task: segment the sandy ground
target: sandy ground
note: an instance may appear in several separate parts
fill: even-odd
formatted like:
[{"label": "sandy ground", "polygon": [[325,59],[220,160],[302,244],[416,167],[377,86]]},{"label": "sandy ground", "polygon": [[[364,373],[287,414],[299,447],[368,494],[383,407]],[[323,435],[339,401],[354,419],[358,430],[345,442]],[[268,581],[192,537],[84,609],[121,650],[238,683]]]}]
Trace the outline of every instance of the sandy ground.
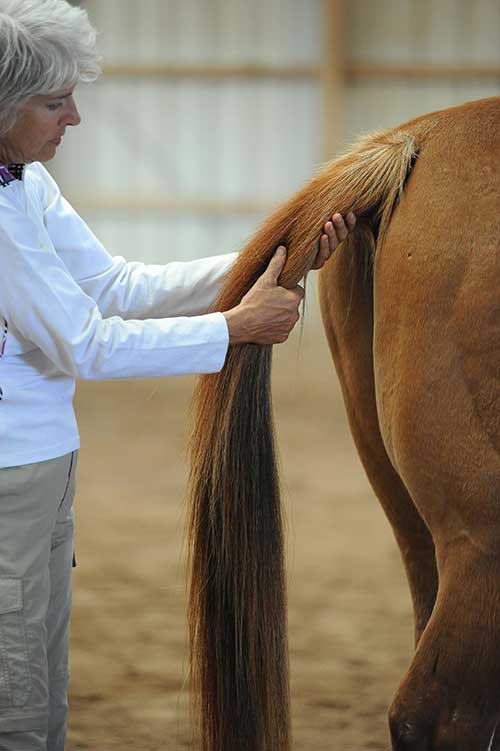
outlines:
[{"label": "sandy ground", "polygon": [[[80,384],[76,399],[82,435],[77,503],[77,568],[74,575],[69,751],[131,749],[138,751],[174,751],[190,748],[186,711],[185,588],[182,547],[185,518],[186,443],[188,406],[193,383],[188,377],[157,380]],[[296,340],[276,349],[274,391],[289,527],[289,603],[294,751],[384,751],[390,748],[385,711],[412,654],[412,627],[409,595],[398,552],[389,527],[365,477],[348,430],[338,386],[324,341],[315,334],[319,324],[307,324],[300,350]]]}]

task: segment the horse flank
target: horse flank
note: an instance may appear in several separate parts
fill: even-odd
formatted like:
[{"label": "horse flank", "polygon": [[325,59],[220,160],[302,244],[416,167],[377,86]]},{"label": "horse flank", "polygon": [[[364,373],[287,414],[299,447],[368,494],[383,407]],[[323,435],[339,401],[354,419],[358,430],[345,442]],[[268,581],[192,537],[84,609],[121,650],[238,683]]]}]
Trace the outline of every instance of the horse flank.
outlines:
[{"label": "horse flank", "polygon": [[[276,464],[270,385],[272,347],[247,344],[230,347],[223,371],[199,378],[194,397],[191,450],[189,546],[190,588],[188,619],[190,650],[190,675],[195,743],[203,751],[289,751],[291,745],[283,526],[278,474]],[[323,226],[333,213],[355,211],[360,227],[348,241],[354,254],[382,239],[417,154],[417,138],[410,130],[394,129],[363,137],[347,154],[330,163],[299,192],[270,217],[243,250],[228,277],[213,310],[224,311],[236,305],[265,269],[277,245],[284,244],[289,252],[280,281],[283,287],[293,288],[310,269],[317,251],[317,241]]]}]

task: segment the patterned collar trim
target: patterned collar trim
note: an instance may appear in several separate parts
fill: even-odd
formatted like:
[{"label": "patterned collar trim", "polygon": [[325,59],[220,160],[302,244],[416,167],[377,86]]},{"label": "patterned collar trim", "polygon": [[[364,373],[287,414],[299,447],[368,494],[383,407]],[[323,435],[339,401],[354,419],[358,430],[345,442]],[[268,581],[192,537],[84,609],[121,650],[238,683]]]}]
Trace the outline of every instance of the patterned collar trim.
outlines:
[{"label": "patterned collar trim", "polygon": [[9,184],[15,180],[22,180],[23,178],[24,170],[26,165],[22,163],[11,163],[6,166],[1,164],[0,165],[0,187],[5,187]]},{"label": "patterned collar trim", "polygon": [[9,163],[7,166],[8,170],[13,177],[18,180],[22,180],[24,171],[26,165],[23,163]]}]

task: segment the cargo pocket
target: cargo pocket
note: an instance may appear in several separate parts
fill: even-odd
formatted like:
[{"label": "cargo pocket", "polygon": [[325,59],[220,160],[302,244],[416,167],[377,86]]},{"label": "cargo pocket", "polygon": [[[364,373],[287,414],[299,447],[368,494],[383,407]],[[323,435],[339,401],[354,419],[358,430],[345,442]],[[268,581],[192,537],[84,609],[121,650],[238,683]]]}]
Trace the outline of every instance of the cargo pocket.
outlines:
[{"label": "cargo pocket", "polygon": [[0,578],[0,709],[24,706],[28,700],[31,689],[31,678],[27,647],[26,628],[23,611],[22,580],[13,578]]}]

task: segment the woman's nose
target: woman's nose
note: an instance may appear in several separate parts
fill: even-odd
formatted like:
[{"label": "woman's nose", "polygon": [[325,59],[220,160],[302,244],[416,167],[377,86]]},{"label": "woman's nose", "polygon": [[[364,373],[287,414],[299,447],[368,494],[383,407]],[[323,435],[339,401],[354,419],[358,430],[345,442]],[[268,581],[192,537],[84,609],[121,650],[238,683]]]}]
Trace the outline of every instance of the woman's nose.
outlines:
[{"label": "woman's nose", "polygon": [[69,97],[67,100],[67,106],[64,119],[66,124],[71,126],[75,126],[79,125],[81,121],[81,117],[73,97]]}]

